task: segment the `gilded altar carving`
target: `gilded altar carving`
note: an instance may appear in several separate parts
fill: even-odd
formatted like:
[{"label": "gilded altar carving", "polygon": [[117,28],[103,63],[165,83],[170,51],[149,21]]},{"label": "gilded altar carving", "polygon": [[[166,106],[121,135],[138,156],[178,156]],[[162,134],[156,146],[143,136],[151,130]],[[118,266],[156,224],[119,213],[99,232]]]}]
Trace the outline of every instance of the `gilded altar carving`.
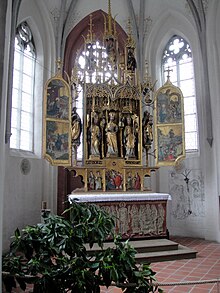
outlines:
[{"label": "gilded altar carving", "polygon": [[[90,18],[88,33],[84,40],[84,49],[81,55],[77,54],[74,67],[70,76],[65,72],[66,82],[61,75],[61,63],[58,67],[58,74],[47,82],[45,89],[44,156],[54,165],[67,166],[74,174],[82,176],[85,191],[136,191],[144,191],[144,176],[150,177],[152,171],[156,170],[162,165],[170,165],[185,157],[183,110],[183,99],[181,91],[172,85],[169,81],[154,94],[155,81],[153,84],[146,68],[146,75],[141,79],[136,60],[136,46],[132,36],[130,22],[128,22],[128,33],[124,48],[119,48],[115,20],[111,17],[110,0],[109,2],[108,18],[104,16],[104,33],[102,42],[96,40],[93,31],[92,14]],[[80,116],[76,106],[79,98],[79,93],[82,93],[82,108]],[[156,166],[151,166],[149,162],[155,161]],[[79,159],[78,153],[79,149],[83,157]],[[83,66],[80,65],[80,58],[83,59]]]}]

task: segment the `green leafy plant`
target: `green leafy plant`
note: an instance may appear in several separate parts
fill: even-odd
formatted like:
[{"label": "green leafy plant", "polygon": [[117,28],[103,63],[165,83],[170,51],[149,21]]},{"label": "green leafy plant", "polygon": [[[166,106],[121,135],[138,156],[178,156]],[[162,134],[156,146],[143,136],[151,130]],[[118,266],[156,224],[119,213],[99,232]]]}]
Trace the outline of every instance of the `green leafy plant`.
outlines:
[{"label": "green leafy plant", "polygon": [[[117,287],[122,288],[124,293],[131,293],[163,292],[155,284],[155,272],[152,271],[149,264],[141,265],[137,265],[135,261],[135,251],[128,241],[122,242],[119,236],[114,236],[114,219],[96,205],[83,203],[73,201],[70,207],[67,211],[69,214],[69,221],[63,217],[52,215],[45,219],[44,223],[25,227],[21,232],[17,229],[14,234],[9,253],[3,255],[3,281],[7,292],[11,292],[17,281],[21,289],[25,291],[27,284],[33,284],[33,293],[61,293],[66,292],[89,293],[96,293],[100,292],[100,286],[104,286],[108,287],[113,284]],[[103,249],[104,242],[110,237],[114,240],[114,248]],[[86,248],[86,244],[92,247],[95,242],[99,245],[100,250],[91,254]]]}]

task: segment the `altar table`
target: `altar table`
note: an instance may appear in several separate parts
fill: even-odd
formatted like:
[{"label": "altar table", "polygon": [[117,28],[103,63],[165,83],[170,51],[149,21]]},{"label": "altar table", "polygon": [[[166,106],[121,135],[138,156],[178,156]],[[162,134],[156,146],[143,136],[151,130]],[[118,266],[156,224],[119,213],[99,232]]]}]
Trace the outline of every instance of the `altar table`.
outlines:
[{"label": "altar table", "polygon": [[80,202],[94,203],[98,205],[107,212],[115,217],[115,232],[121,234],[123,239],[131,238],[135,239],[152,238],[161,238],[167,237],[166,213],[167,201],[171,200],[171,196],[165,193],[129,192],[124,193],[122,192],[114,193],[109,192],[101,193],[85,193],[76,191],[68,196],[70,202],[76,199]]}]

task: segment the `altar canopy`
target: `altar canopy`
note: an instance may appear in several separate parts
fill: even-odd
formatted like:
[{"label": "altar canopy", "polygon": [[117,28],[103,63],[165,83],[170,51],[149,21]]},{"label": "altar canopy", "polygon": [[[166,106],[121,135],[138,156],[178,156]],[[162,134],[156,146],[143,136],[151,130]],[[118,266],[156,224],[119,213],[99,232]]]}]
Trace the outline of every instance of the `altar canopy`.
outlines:
[{"label": "altar canopy", "polygon": [[[136,59],[136,45],[132,35],[130,21],[128,20],[128,29],[127,38],[123,48],[119,45],[116,27],[116,20],[112,18],[110,0],[107,14],[103,14],[103,20],[104,24],[102,40],[97,39],[93,32],[93,19],[91,14],[88,26],[88,34],[84,37],[84,49],[76,55],[75,65],[69,74],[65,72],[66,83],[63,79],[58,81],[56,76],[46,84],[45,93],[45,111],[44,144],[44,156],[54,165],[67,166],[73,176],[79,176],[84,185],[85,191],[98,192],[108,191],[139,192],[146,190],[144,177],[151,177],[151,172],[157,170],[160,165],[172,165],[185,155],[183,119],[183,104],[181,91],[170,83],[159,89],[155,95],[155,82],[152,81],[147,68],[144,77],[140,79],[140,72]],[[78,107],[80,98],[82,102],[82,111],[80,115]],[[68,102],[69,92],[71,92],[71,107]],[[56,90],[54,94],[53,84],[57,84]],[[63,97],[63,90],[66,86],[66,93]],[[67,90],[66,82],[72,91]],[[152,166],[149,162],[153,162]]]}]

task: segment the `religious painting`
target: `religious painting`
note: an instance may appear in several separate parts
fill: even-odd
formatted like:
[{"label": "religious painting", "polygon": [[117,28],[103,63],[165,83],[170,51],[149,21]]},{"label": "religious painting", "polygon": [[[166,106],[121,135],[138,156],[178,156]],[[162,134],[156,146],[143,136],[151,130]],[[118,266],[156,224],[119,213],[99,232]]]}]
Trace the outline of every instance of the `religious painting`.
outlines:
[{"label": "religious painting", "polygon": [[184,155],[183,150],[183,139],[182,126],[180,125],[174,125],[170,126],[161,126],[157,128],[157,146],[158,146],[156,154],[157,164],[161,164],[162,165],[171,163],[171,164],[176,161],[179,157]]},{"label": "religious painting", "polygon": [[181,123],[182,121],[181,102],[181,95],[178,93],[172,93],[168,90],[163,93],[164,92],[160,92],[157,97],[157,123]]},{"label": "religious painting", "polygon": [[123,190],[123,175],[118,171],[112,169],[110,170],[106,170],[106,190]]},{"label": "religious painting", "polygon": [[126,175],[126,191],[135,191],[133,190],[140,191],[141,189],[141,185],[142,187],[141,181],[141,177],[143,177],[139,175],[141,175],[138,171],[134,173],[132,171],[128,171]]},{"label": "religious painting", "polygon": [[100,170],[88,170],[87,173],[87,187],[88,191],[99,191],[103,189],[103,179]]},{"label": "religious painting", "polygon": [[45,86],[44,105],[44,125],[43,146],[43,150],[44,156],[52,165],[71,166],[71,99],[70,88],[67,82],[58,73],[56,76],[47,81]]},{"label": "religious painting", "polygon": [[70,160],[70,154],[71,142],[70,138],[69,125],[66,123],[55,121],[47,121],[46,124],[46,138],[47,136],[46,145],[46,153],[45,155],[48,160],[51,161],[56,164],[62,163],[71,161]]},{"label": "religious painting", "polygon": [[68,120],[69,118],[69,86],[62,80],[57,78],[55,79],[50,80],[47,86],[47,90],[46,95],[47,95],[46,102],[46,117],[49,118],[58,118]]},{"label": "religious painting", "polygon": [[182,160],[185,156],[185,141],[184,118],[184,113],[183,96],[181,90],[177,87],[172,84],[168,78],[167,82],[156,92],[155,99],[155,112],[154,116],[155,124],[155,134],[156,164],[161,166],[168,165],[175,165],[177,161]]}]

